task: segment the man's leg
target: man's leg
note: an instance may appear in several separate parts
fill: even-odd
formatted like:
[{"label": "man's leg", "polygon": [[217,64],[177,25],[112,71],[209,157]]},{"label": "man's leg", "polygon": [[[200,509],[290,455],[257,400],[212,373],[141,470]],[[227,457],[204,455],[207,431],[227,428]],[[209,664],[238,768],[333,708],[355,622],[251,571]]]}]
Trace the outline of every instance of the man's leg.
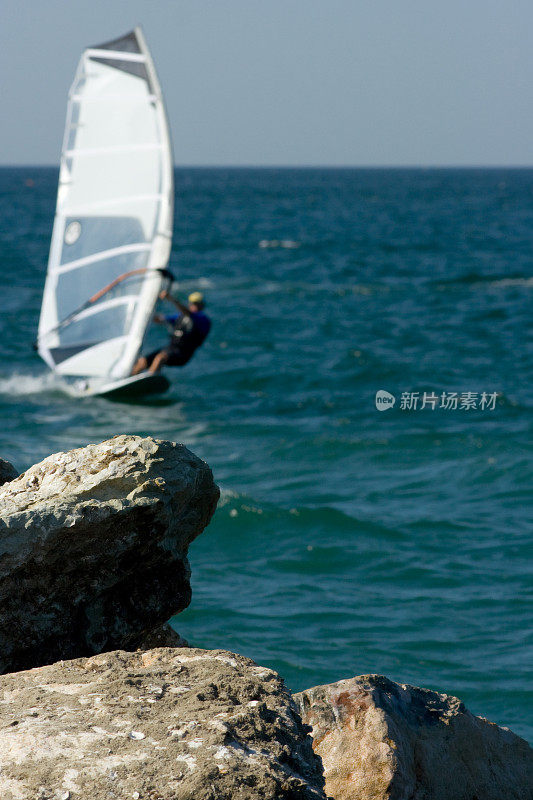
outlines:
[{"label": "man's leg", "polygon": [[141,356],[137,361],[134,366],[131,373],[132,376],[137,374],[147,369],[148,363],[147,359],[145,357]]},{"label": "man's leg", "polygon": [[149,373],[153,374],[157,373],[162,366],[167,362],[168,358],[168,353],[164,350],[163,350],[157,354],[153,360],[151,365],[149,369]]}]

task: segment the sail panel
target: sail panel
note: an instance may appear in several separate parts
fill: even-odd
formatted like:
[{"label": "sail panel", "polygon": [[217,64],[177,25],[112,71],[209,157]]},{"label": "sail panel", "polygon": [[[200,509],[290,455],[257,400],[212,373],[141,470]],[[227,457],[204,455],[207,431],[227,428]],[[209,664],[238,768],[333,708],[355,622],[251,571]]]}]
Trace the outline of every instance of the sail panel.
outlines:
[{"label": "sail panel", "polygon": [[119,337],[92,344],[84,343],[83,348],[74,346],[69,350],[61,348],[52,350],[51,353],[56,353],[61,360],[55,368],[59,374],[67,376],[80,376],[92,378],[102,378],[100,367],[101,362],[114,362],[119,359],[127,343],[129,337]]},{"label": "sail panel", "polygon": [[149,84],[148,72],[144,63],[128,59],[108,58],[91,55],[91,61],[103,64],[130,74],[134,75],[143,79]]},{"label": "sail panel", "polygon": [[[72,359],[58,352],[61,348],[98,345],[99,359],[92,359],[88,374],[123,377],[128,374],[139,349],[163,280],[158,270],[165,267],[170,252],[173,203],[172,161],[168,125],[156,74],[140,28],[131,33],[98,47],[98,51],[108,51],[109,59],[99,54],[95,59],[89,48],[82,56],[70,95],[60,172],[57,207],[39,330],[39,353],[52,366],[67,375],[71,361],[78,376],[84,360],[79,350]],[[116,279],[111,297],[133,296],[134,301],[96,314],[77,314],[90,298]],[[142,67],[146,75],[122,68],[122,63]],[[114,346],[104,349],[102,336],[114,339]],[[135,270],[143,270],[143,274],[120,279]],[[117,314],[116,323],[111,323],[112,314]]]},{"label": "sail panel", "polygon": [[[126,296],[104,301],[85,311],[68,325],[60,328],[53,336],[50,347],[50,353],[56,365],[56,369],[63,374],[94,376],[101,376],[101,360],[108,356],[116,360],[120,355],[129,338],[138,300],[136,296],[126,295]],[[113,342],[112,347],[105,347],[109,342]],[[75,371],[69,371],[72,366]]]},{"label": "sail panel", "polygon": [[91,346],[96,343],[128,334],[133,307],[135,300],[127,297],[118,302],[106,305],[90,314],[76,318],[70,325],[66,326],[59,331],[57,347],[85,344]]},{"label": "sail panel", "polygon": [[103,50],[109,50],[122,52],[141,53],[141,49],[138,37],[136,31],[131,31],[129,33],[103,44],[96,45],[88,49]]}]

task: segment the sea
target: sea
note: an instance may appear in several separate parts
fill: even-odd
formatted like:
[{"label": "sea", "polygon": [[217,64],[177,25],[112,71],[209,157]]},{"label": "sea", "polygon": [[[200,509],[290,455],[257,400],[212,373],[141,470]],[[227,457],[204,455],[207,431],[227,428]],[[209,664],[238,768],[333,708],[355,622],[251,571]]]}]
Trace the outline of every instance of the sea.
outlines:
[{"label": "sea", "polygon": [[195,289],[204,292],[213,324],[211,335],[186,368],[167,370],[173,386],[165,396],[133,402],[68,397],[32,348],[36,335],[55,206],[58,169],[29,167],[0,169],[0,268],[2,272],[0,348],[0,455],[22,470],[47,456],[126,432],[182,442],[211,466],[222,497],[211,524],[190,547],[193,601],[171,624],[195,647],[232,649],[280,672],[291,691],[371,672],[460,697],[470,710],[533,741],[531,430],[533,354],[527,330],[532,318],[533,169],[177,169],[174,237],[170,267],[178,278],[174,289],[182,298]]}]

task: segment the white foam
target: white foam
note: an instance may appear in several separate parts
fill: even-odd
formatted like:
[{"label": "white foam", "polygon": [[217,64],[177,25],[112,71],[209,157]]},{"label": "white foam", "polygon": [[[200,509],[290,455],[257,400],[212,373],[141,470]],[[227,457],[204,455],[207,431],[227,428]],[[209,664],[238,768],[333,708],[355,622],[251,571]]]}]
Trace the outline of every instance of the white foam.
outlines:
[{"label": "white foam", "polygon": [[179,281],[174,284],[174,291],[182,296],[189,292],[199,288],[202,289],[209,289],[214,288],[215,284],[212,280],[204,276],[199,276],[196,280]]},{"label": "white foam", "polygon": [[533,287],[533,277],[531,278],[515,278],[503,279],[496,281],[490,283],[491,286],[500,286],[498,287],[514,286]]},{"label": "white foam", "polygon": [[10,376],[0,377],[0,394],[15,396],[22,396],[42,393],[61,388],[60,380],[52,373],[46,373],[39,375],[32,375],[16,373]]},{"label": "white foam", "polygon": [[295,240],[286,239],[280,240],[276,239],[270,240],[264,239],[259,241],[258,246],[263,249],[268,248],[277,248],[279,247],[287,249],[295,249],[300,247],[301,243]]}]

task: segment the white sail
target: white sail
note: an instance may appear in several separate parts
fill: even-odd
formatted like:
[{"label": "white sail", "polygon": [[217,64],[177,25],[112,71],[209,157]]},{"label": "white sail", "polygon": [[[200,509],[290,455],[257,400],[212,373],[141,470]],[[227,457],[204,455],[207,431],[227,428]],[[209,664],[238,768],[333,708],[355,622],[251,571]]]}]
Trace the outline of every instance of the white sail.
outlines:
[{"label": "white sail", "polygon": [[[83,52],[69,97],[65,134],[63,144],[56,211],[38,335],[38,352],[53,370],[64,375],[95,376],[116,379],[129,375],[141,344],[164,278],[159,269],[165,268],[170,254],[173,214],[173,164],[167,118],[156,72],[140,28],[123,37]],[[117,281],[110,291],[101,290]]]}]

